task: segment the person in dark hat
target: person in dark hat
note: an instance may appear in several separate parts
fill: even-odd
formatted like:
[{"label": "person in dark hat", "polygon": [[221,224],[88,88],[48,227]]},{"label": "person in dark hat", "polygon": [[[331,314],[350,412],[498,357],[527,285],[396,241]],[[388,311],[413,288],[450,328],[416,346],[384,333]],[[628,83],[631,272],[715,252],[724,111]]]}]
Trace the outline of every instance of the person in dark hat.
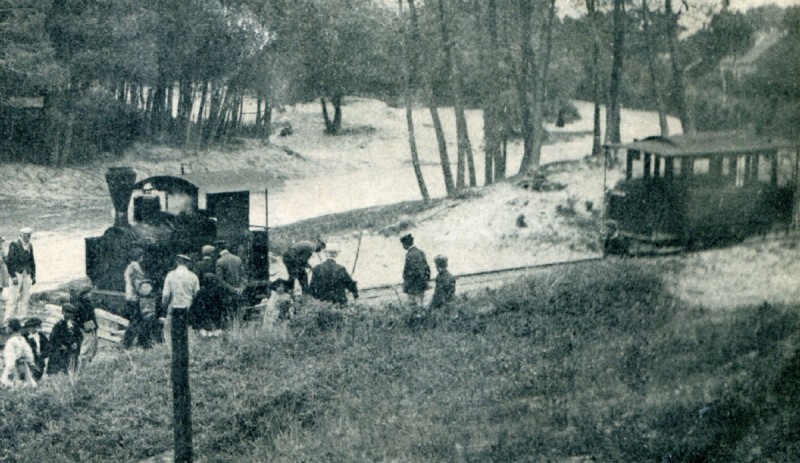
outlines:
[{"label": "person in dark hat", "polygon": [[325,249],[326,245],[323,241],[318,239],[316,242],[308,241],[299,241],[290,246],[282,255],[282,259],[287,271],[289,284],[290,283],[294,289],[294,280],[299,281],[302,293],[305,294],[308,292],[308,275],[307,270],[311,268],[309,260],[314,253],[318,253]]},{"label": "person in dark hat", "polygon": [[350,291],[356,300],[358,297],[358,291],[356,282],[352,279],[346,269],[335,261],[339,251],[338,247],[329,244],[324,251],[327,256],[327,260],[313,268],[312,277],[309,289],[309,294],[320,300],[342,305],[347,303],[346,291]]},{"label": "person in dark hat", "polygon": [[216,261],[215,256],[216,250],[215,246],[208,244],[201,247],[201,259],[194,267],[194,271],[195,273],[201,281],[201,286],[204,275],[210,273],[216,273]]},{"label": "person in dark hat", "polygon": [[80,358],[82,363],[86,363],[91,362],[97,353],[98,339],[98,326],[94,304],[90,297],[92,287],[87,285],[81,288],[75,293],[70,302],[76,307],[76,315],[75,320],[82,332],[83,338],[80,350]]},{"label": "person in dark hat", "polygon": [[129,321],[128,326],[124,333],[122,343],[123,347],[128,348],[132,347],[136,343],[142,346],[146,337],[145,332],[145,321],[141,309],[140,298],[141,300],[140,286],[147,279],[141,267],[141,263],[144,255],[144,249],[137,247],[131,250],[129,257],[129,263],[124,272],[126,309],[126,316]]},{"label": "person in dark hat", "polygon": [[20,230],[20,238],[10,243],[6,264],[11,280],[11,285],[8,298],[6,302],[5,321],[15,318],[23,318],[27,317],[32,285],[36,284],[36,266],[33,249],[31,242],[32,228],[25,227]]},{"label": "person in dark hat", "polygon": [[181,254],[176,255],[176,268],[168,273],[164,281],[162,293],[162,305],[167,308],[167,314],[164,326],[164,340],[169,345],[171,341],[171,334],[170,334],[173,312],[177,310],[189,310],[200,288],[199,279],[188,267],[191,261],[191,257]]},{"label": "person in dark hat", "polygon": [[437,270],[437,276],[433,295],[430,306],[431,309],[437,309],[443,307],[452,301],[455,296],[456,284],[456,280],[448,270],[448,260],[446,256],[442,255],[437,255],[434,259],[434,263]]},{"label": "person in dark hat", "polygon": [[409,305],[414,309],[422,307],[425,291],[428,289],[430,277],[430,268],[427,262],[424,252],[415,246],[412,234],[406,234],[399,239],[406,252],[403,274],[403,292],[408,295]]},{"label": "person in dark hat", "polygon": [[203,276],[200,289],[196,296],[190,311],[191,325],[198,332],[201,337],[217,336],[221,334],[226,325],[226,302],[234,290],[227,285],[214,273],[207,273]]},{"label": "person in dark hat", "polygon": [[35,367],[33,352],[25,339],[22,335],[22,325],[18,319],[15,318],[8,321],[8,327],[12,335],[6,342],[4,348],[4,368],[0,382],[4,385],[11,387],[19,385],[36,386],[36,383],[31,373],[31,367]]},{"label": "person in dark hat", "polygon": [[76,321],[77,309],[73,304],[67,303],[62,306],[63,319],[57,322],[53,328],[50,337],[50,355],[46,370],[48,375],[52,375],[62,373],[74,372],[78,365],[81,345],[83,340],[82,332]]},{"label": "person in dark hat", "polygon": [[42,324],[42,320],[34,317],[26,320],[23,326],[24,333],[27,341],[32,350],[36,367],[32,372],[34,380],[39,382],[45,371],[46,361],[49,354],[49,341],[47,335],[40,331]]}]

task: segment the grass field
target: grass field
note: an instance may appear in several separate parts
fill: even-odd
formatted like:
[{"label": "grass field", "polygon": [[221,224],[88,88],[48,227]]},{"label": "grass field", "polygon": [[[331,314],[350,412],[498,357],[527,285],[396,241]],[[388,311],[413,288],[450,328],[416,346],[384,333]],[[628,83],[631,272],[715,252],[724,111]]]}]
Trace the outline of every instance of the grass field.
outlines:
[{"label": "grass field", "polygon": [[[276,461],[483,462],[796,461],[800,451],[796,432],[800,425],[799,308],[764,305],[723,312],[686,306],[668,296],[662,287],[662,273],[671,271],[643,261],[607,261],[582,269],[560,271],[459,300],[448,311],[434,314],[424,323],[410,327],[405,309],[392,307],[338,310],[308,301],[299,307],[299,315],[285,327],[238,326],[220,339],[191,338],[191,374],[195,452],[199,462]],[[170,450],[172,443],[168,352],[161,346],[151,351],[136,351],[93,363],[76,378],[57,378],[35,390],[16,390],[0,393],[0,462],[135,461]]]}]

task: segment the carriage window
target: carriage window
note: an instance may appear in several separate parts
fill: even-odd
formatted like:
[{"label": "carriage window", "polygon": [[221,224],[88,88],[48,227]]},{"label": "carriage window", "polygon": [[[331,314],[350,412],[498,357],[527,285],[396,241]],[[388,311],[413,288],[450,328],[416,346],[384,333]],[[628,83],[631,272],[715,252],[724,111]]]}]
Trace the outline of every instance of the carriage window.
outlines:
[{"label": "carriage window", "polygon": [[778,156],[776,178],[777,176],[777,186],[782,187],[793,182],[795,167],[796,169],[795,156],[791,151],[780,151],[775,155]]},{"label": "carriage window", "polygon": [[771,181],[772,169],[771,155],[763,155],[758,157],[759,161],[756,167],[757,169],[757,181],[761,183],[768,183]]},{"label": "carriage window", "polygon": [[747,155],[740,155],[737,157],[736,170],[736,179],[735,186],[743,186],[745,181],[746,165]]},{"label": "carriage window", "polygon": [[699,158],[694,160],[693,173],[696,175],[705,175],[709,174],[710,170],[710,164],[709,159],[705,158]]}]

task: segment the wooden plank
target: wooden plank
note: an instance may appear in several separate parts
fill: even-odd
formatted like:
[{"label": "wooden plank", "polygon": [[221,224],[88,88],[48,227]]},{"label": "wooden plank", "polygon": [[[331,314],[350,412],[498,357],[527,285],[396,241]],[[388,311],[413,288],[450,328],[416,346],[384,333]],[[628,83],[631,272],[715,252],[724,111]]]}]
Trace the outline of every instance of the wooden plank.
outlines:
[{"label": "wooden plank", "polygon": [[111,313],[99,308],[95,308],[95,314],[99,321],[104,320],[115,323],[124,327],[126,327],[129,325],[129,321],[125,318]]}]

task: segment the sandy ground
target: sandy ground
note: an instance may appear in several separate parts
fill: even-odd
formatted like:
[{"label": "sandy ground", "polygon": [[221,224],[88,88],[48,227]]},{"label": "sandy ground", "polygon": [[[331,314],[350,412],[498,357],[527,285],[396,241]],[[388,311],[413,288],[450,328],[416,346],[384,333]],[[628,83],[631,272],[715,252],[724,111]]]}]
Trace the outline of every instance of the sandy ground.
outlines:
[{"label": "sandy ground", "polygon": [[[420,198],[419,191],[410,163],[403,110],[372,100],[350,99],[344,108],[345,135],[330,137],[323,134],[318,105],[297,105],[275,116],[292,122],[294,135],[274,138],[272,147],[249,140],[241,150],[212,154],[139,146],[126,153],[124,159],[109,159],[78,169],[54,170],[46,167],[11,165],[0,166],[0,179],[7,187],[0,196],[0,207],[5,213],[0,233],[12,238],[21,225],[32,225],[39,272],[38,291],[52,289],[85,273],[83,237],[99,235],[111,222],[111,206],[103,177],[108,165],[133,165],[140,179],[158,173],[178,173],[182,164],[194,172],[240,169],[268,170],[286,181],[282,187],[270,189],[269,206],[270,227],[324,214]],[[437,208],[408,219],[417,242],[431,261],[436,254],[446,254],[454,274],[599,255],[599,232],[589,227],[602,205],[604,172],[596,163],[576,162],[568,171],[552,175],[549,180],[567,185],[562,191],[535,192],[507,182],[479,190],[468,200],[447,200]],[[678,295],[690,302],[710,306],[730,306],[756,302],[800,302],[797,250],[791,243],[750,243],[726,249],[693,254],[684,258],[685,268],[669,282]],[[361,244],[354,276],[362,287],[400,282],[404,253],[397,235],[367,231],[326,238],[343,249],[338,261],[352,270],[360,237]],[[578,102],[582,119],[561,129],[549,126],[550,131],[562,131],[566,140],[543,148],[542,163],[583,159],[591,149],[591,104]],[[435,137],[427,110],[419,109],[414,112],[418,144],[426,183],[433,197],[445,196]],[[657,133],[658,121],[654,113],[625,110],[623,114],[623,142]],[[478,184],[482,183],[482,123],[480,111],[469,111],[467,115],[475,156]],[[452,110],[441,110],[452,162],[455,168],[455,125]],[[264,225],[263,197],[255,194],[251,220],[254,225]],[[518,143],[509,147],[508,172],[517,171],[522,149]],[[304,158],[288,156],[280,147],[286,145]],[[609,187],[619,176],[619,172],[609,173]],[[678,122],[670,121],[673,132]]]}]

